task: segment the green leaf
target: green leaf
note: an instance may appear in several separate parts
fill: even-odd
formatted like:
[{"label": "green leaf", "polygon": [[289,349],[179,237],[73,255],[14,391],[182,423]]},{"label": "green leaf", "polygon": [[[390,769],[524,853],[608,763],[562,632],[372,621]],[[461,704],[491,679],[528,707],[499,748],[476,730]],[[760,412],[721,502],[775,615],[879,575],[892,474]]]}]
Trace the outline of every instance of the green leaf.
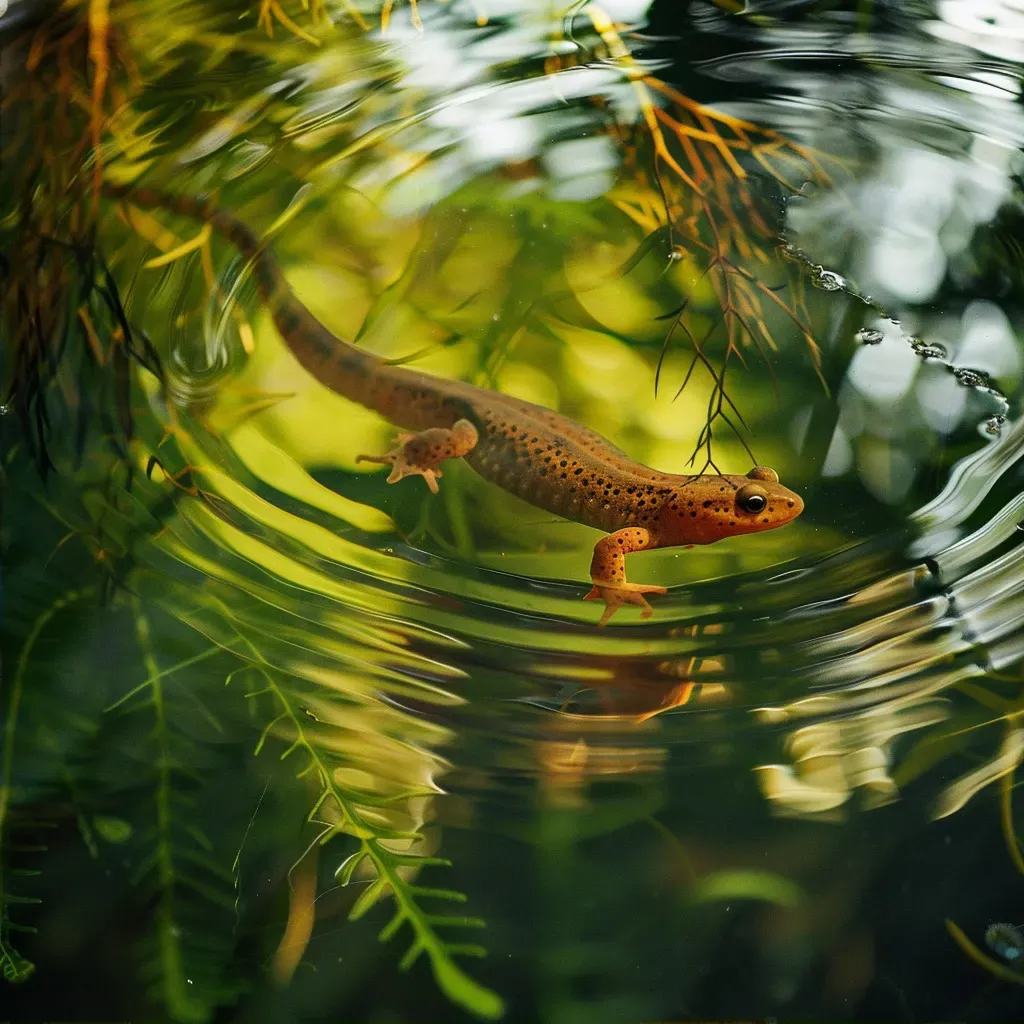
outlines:
[{"label": "green leaf", "polygon": [[419,957],[423,951],[423,947],[418,943],[414,943],[405,953],[399,963],[399,970],[404,972],[408,970],[415,962]]},{"label": "green leaf", "polygon": [[349,914],[349,920],[355,921],[364,916],[387,891],[389,882],[378,878],[364,890],[356,901]]},{"label": "green leaf", "polygon": [[410,892],[414,895],[421,897],[429,897],[463,903],[468,899],[464,894],[453,890],[438,888],[415,886],[410,886]]},{"label": "green leaf", "polygon": [[782,876],[771,872],[751,871],[722,871],[707,876],[696,882],[688,894],[692,902],[699,904],[741,899],[759,900],[787,908],[795,908],[806,903],[806,894],[797,884]]},{"label": "green leaf", "polygon": [[340,885],[346,885],[350,883],[355,872],[367,855],[366,849],[361,849],[348,857],[335,871],[335,877]]},{"label": "green leaf", "polygon": [[449,999],[479,1017],[489,1020],[497,1020],[503,1016],[505,1009],[503,1001],[497,994],[476,982],[458,967],[456,963],[449,958],[432,960],[433,974],[439,986]]},{"label": "green leaf", "polygon": [[35,971],[35,965],[20,954],[7,943],[3,943],[0,947],[0,971],[7,982],[15,984],[25,983]]},{"label": "green leaf", "polygon": [[[405,915],[400,909],[394,915],[387,925],[381,931],[378,937],[380,942],[385,943],[389,941],[397,932],[405,920]],[[418,944],[414,944],[414,948],[419,948]]]},{"label": "green leaf", "polygon": [[133,831],[131,824],[123,819],[107,816],[94,816],[92,824],[97,834],[106,842],[112,844],[124,843],[131,838]]}]

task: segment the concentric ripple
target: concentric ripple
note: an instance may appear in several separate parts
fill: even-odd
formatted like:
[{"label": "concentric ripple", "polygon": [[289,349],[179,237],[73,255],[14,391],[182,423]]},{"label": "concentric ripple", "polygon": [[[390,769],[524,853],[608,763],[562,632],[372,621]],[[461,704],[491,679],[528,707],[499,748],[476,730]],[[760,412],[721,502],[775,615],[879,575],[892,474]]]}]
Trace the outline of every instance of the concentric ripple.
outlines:
[{"label": "concentric ripple", "polygon": [[[736,769],[754,772],[764,798],[785,814],[833,813],[860,792],[870,807],[899,799],[900,786],[943,755],[942,742],[956,702],[977,702],[989,684],[1024,656],[1024,502],[1018,485],[1024,460],[1024,430],[1019,422],[954,465],[943,492],[911,516],[906,530],[766,567],[685,583],[686,553],[670,564],[677,578],[649,621],[621,617],[599,631],[581,579],[538,576],[499,571],[398,540],[385,515],[334,494],[263,438],[265,477],[243,467],[203,472],[199,494],[179,500],[175,524],[149,545],[148,568],[138,568],[136,586],[177,616],[189,604],[182,590],[200,583],[203,599],[190,623],[216,642],[234,651],[247,635],[274,668],[332,690],[366,713],[391,721],[384,733],[420,754],[420,770],[432,778],[441,765],[425,737],[455,713],[462,727],[495,728],[488,709],[502,707],[503,742],[526,743],[533,753],[518,761],[520,771],[577,778],[656,769],[674,745],[750,739],[731,749]],[[933,814],[948,814],[1018,762],[1022,753],[1021,732],[998,726],[994,690],[978,734],[987,744],[984,765],[933,794]],[[567,764],[563,755],[581,743],[588,756]],[[586,563],[585,543],[567,565]],[[197,442],[193,462],[202,467],[206,454]],[[780,762],[755,760],[774,749]]]}]

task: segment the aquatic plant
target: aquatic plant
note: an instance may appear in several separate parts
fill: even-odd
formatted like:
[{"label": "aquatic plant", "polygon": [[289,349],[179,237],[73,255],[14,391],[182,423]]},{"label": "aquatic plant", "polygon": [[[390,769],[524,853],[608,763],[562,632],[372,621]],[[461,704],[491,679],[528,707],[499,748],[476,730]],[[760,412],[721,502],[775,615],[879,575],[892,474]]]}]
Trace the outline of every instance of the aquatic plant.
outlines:
[{"label": "aquatic plant", "polygon": [[[1001,955],[1003,962],[988,955],[979,948],[956,922],[948,918],[945,923],[948,933],[968,957],[994,977],[1007,982],[1024,985],[1024,973],[1010,965],[1021,955],[1022,945],[1019,932],[1015,926],[993,924],[986,932],[986,943]],[[1019,873],[1024,877],[1024,860],[1021,843],[1013,824],[1014,769],[1004,773],[1000,781],[1000,815],[1003,834],[1010,859]]]},{"label": "aquatic plant", "polygon": [[[102,200],[103,182],[162,177],[201,191],[216,183],[258,211],[265,196],[287,211],[271,235],[308,203],[326,210],[335,194],[322,183],[379,148],[412,169],[428,160],[374,125],[394,113],[375,87],[398,73],[386,57],[356,48],[323,58],[324,94],[337,87],[332,60],[365,76],[365,92],[322,119],[302,91],[327,31],[322,3],[195,3],[170,23],[141,4],[80,0],[17,30],[4,44],[22,71],[4,93],[5,147],[0,174],[5,349],[6,485],[19,492],[13,536],[5,551],[9,608],[3,623],[4,655],[15,667],[5,694],[0,790],[0,968],[8,982],[24,982],[34,969],[14,938],[31,924],[41,833],[73,823],[91,862],[129,871],[146,919],[136,965],[169,1018],[204,1021],[245,992],[242,963],[272,961],[277,980],[287,981],[311,939],[323,867],[349,898],[344,912],[355,922],[392,907],[379,938],[406,942],[399,968],[425,959],[448,999],[483,1018],[499,1017],[503,1001],[460,966],[486,949],[451,937],[483,921],[436,909],[466,899],[459,889],[428,885],[448,862],[431,847],[430,808],[440,791],[446,729],[402,711],[403,698],[441,708],[460,702],[447,678],[386,600],[360,592],[357,578],[377,551],[351,542],[396,532],[393,522],[326,492],[284,449],[250,438],[245,461],[224,439],[283,396],[219,387],[233,359],[264,344],[243,272],[199,224],[190,228]],[[679,334],[693,353],[679,390],[703,367],[710,379],[707,417],[696,447],[711,465],[715,424],[740,427],[740,408],[726,389],[726,370],[750,348],[767,359],[777,343],[776,313],[797,326],[813,366],[817,350],[805,323],[798,275],[785,299],[766,275],[787,272],[776,251],[777,226],[761,215],[751,183],[759,168],[785,183],[784,167],[815,175],[815,160],[783,137],[702,107],[638,69],[617,27],[594,6],[581,8],[594,32],[584,47],[529,72],[550,80],[588,62],[613,69],[637,99],[637,123],[591,108],[625,167],[601,207],[639,229],[602,275],[582,286],[566,271],[576,239],[547,225],[594,229],[592,209],[565,210],[546,197],[507,198],[466,185],[458,197],[471,210],[425,258],[412,255],[414,231],[389,255],[389,285],[373,296],[365,327],[399,297],[431,324],[434,352],[461,335],[471,306],[477,330],[490,297],[471,295],[457,308],[419,300],[437,284],[424,267],[503,202],[529,231],[553,241],[544,263],[524,246],[505,267],[498,325],[483,332],[478,376],[494,379],[528,327],[562,342],[567,327],[613,335],[579,297],[625,275],[661,287],[672,329],[649,324],[662,369]],[[247,881],[250,861],[289,889],[288,908],[262,906]],[[268,191],[250,176],[273,159],[277,180]],[[239,75],[252,93],[240,102],[229,87]],[[382,248],[360,250],[370,267]]]}]

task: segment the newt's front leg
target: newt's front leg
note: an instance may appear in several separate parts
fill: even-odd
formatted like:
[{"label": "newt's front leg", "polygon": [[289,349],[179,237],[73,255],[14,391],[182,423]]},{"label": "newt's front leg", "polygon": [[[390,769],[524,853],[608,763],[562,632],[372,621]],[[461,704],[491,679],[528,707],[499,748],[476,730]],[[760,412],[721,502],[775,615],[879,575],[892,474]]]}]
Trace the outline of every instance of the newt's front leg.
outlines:
[{"label": "newt's front leg", "polygon": [[653,538],[647,529],[629,526],[603,538],[595,546],[591,566],[592,590],[586,595],[585,600],[604,600],[606,607],[597,625],[604,626],[618,608],[625,604],[634,604],[642,607],[641,618],[651,617],[652,610],[644,595],[649,593],[664,594],[668,591],[664,587],[626,583],[625,555],[653,546]]},{"label": "newt's front leg", "polygon": [[469,420],[460,419],[450,428],[429,428],[415,434],[403,433],[398,435],[399,445],[383,456],[358,455],[356,463],[365,461],[392,465],[392,471],[387,479],[387,483],[394,483],[409,475],[422,475],[431,491],[436,494],[439,490],[437,481],[443,474],[437,466],[444,460],[464,456],[474,448],[479,439],[478,430]]}]

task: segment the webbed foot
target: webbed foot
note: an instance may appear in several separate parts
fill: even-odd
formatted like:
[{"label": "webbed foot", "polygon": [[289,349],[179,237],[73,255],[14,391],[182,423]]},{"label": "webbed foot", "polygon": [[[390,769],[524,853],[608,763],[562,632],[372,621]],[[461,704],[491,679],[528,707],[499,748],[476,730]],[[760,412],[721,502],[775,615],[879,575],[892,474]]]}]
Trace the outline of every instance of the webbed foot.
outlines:
[{"label": "webbed foot", "polygon": [[641,618],[647,619],[654,613],[644,594],[667,594],[667,589],[659,586],[625,583],[595,583],[583,600],[603,600],[606,607],[598,623],[599,627],[604,626],[619,608],[627,604],[637,605],[642,609]]},{"label": "webbed foot", "polygon": [[358,455],[355,462],[371,462],[391,465],[393,469],[386,480],[390,485],[408,476],[422,475],[430,490],[436,494],[439,490],[437,481],[443,475],[438,465],[446,459],[463,456],[473,449],[478,440],[478,431],[467,419],[460,419],[450,428],[430,428],[414,434],[402,433],[398,435],[398,445],[389,452],[382,456]]}]

